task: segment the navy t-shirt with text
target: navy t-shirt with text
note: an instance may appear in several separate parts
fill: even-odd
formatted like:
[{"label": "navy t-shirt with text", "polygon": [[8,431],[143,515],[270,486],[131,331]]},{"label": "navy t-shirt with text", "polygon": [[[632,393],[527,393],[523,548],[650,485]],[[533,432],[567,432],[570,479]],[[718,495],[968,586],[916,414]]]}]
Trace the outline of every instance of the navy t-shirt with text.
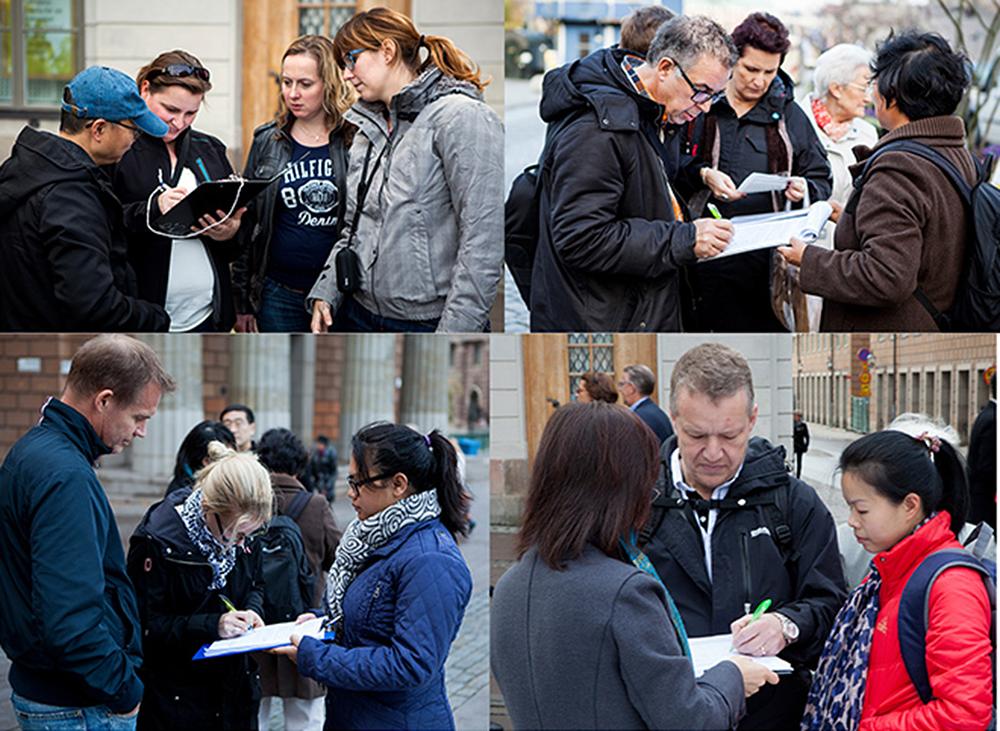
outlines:
[{"label": "navy t-shirt with text", "polygon": [[293,140],[292,163],[280,179],[273,231],[270,247],[267,275],[276,281],[297,290],[307,291],[312,288],[334,244],[339,196],[333,162],[330,157],[329,146],[307,147]]}]

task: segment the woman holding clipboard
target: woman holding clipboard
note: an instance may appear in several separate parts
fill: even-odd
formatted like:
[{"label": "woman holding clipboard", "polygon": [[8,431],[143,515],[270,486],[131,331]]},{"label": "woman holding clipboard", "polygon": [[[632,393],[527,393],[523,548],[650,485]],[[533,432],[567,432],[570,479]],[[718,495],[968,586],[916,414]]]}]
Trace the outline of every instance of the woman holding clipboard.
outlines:
[{"label": "woman holding clipboard", "polygon": [[227,158],[225,145],[214,137],[191,128],[206,93],[212,88],[210,73],[195,56],[179,49],[161,54],[140,70],[136,78],[140,93],[151,110],[170,128],[163,140],[142,133],[114,170],[114,189],[123,204],[129,244],[127,257],[136,274],[139,297],[165,307],[171,319],[170,332],[203,332],[230,331],[235,320],[228,266],[238,252],[235,236],[244,210],[240,209],[224,220],[225,210],[198,220],[201,235],[176,237],[156,234],[156,219],[204,181],[227,178],[233,171]]},{"label": "woman holding clipboard", "polygon": [[241,231],[240,257],[234,264],[233,275],[236,292],[237,330],[243,332],[309,332],[310,320],[304,297],[317,279],[340,232],[346,200],[347,152],[351,127],[343,116],[354,100],[354,91],[342,78],[334,57],[333,42],[319,35],[305,35],[292,42],[282,57],[278,111],[274,120],[256,129],[244,173],[247,179],[269,179],[280,173],[280,178],[248,205],[246,222]]},{"label": "woman holding clipboard", "polygon": [[[453,729],[455,725],[445,688],[444,665],[471,596],[472,577],[455,539],[468,533],[467,507],[469,497],[459,477],[456,451],[447,437],[435,430],[425,435],[403,425],[378,423],[363,427],[352,439],[347,493],[358,516],[345,529],[329,572],[324,607],[336,633],[335,643],[328,644],[309,637],[292,636],[293,646],[273,651],[296,660],[299,673],[327,685],[325,729]],[[307,613],[298,620],[312,619]]]},{"label": "woman holding clipboard", "polygon": [[263,585],[260,550],[253,550],[253,538],[271,518],[273,494],[268,472],[252,453],[238,453],[217,440],[208,444],[208,464],[197,472],[193,486],[177,489],[149,509],[130,539],[127,569],[135,588],[143,636],[143,664],[139,674],[145,687],[138,718],[138,730],[214,729],[240,731],[257,728],[260,688],[255,665],[249,655],[233,655],[194,662],[191,658],[204,644],[244,634],[250,628],[263,626]]}]

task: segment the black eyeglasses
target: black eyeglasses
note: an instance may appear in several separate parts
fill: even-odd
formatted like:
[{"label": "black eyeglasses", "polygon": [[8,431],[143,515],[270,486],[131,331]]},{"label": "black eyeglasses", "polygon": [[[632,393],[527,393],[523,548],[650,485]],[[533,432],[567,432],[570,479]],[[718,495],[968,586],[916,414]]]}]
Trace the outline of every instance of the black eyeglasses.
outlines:
[{"label": "black eyeglasses", "polygon": [[[117,121],[109,120],[103,120],[103,121],[122,127],[130,132],[134,141],[138,139],[141,136],[142,132],[139,128],[133,125],[127,125]],[[90,127],[98,120],[92,120],[85,125],[85,127]]]},{"label": "black eyeglasses", "polygon": [[348,489],[356,492],[360,492],[360,488],[391,476],[396,473],[382,473],[377,475],[360,480],[353,475],[348,475],[347,479]]},{"label": "black eyeglasses", "polygon": [[682,77],[692,90],[691,101],[696,104],[703,104],[707,102],[713,103],[724,96],[725,90],[717,92],[713,92],[709,89],[697,87],[691,80],[677,61],[671,58],[672,61],[680,73]]},{"label": "black eyeglasses", "polygon": [[159,75],[165,75],[178,78],[181,78],[193,76],[207,82],[210,80],[210,73],[206,68],[185,64],[170,64],[161,68],[152,69],[147,76],[147,80]]}]

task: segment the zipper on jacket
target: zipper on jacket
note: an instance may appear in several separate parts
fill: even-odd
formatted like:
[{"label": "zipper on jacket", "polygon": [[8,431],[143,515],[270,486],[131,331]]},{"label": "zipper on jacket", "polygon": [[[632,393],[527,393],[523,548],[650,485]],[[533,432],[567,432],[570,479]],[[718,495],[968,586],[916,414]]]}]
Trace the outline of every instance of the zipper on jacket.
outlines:
[{"label": "zipper on jacket", "polygon": [[752,580],[749,549],[749,537],[747,531],[742,531],[740,536],[741,540],[742,564],[743,572],[744,594],[744,614],[750,614],[752,601],[751,600],[751,580]]}]

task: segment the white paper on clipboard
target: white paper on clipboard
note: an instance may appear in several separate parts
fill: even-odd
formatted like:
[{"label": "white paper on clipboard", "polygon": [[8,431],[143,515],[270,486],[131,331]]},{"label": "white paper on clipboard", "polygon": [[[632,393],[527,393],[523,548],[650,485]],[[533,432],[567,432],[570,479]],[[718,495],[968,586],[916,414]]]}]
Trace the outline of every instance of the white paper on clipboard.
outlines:
[{"label": "white paper on clipboard", "polygon": [[734,227],[734,235],[726,249],[721,253],[713,257],[698,261],[713,261],[726,257],[766,248],[787,245],[793,236],[807,243],[815,241],[820,235],[832,212],[832,208],[828,202],[822,200],[806,209],[768,214],[735,217],[731,220]]}]

